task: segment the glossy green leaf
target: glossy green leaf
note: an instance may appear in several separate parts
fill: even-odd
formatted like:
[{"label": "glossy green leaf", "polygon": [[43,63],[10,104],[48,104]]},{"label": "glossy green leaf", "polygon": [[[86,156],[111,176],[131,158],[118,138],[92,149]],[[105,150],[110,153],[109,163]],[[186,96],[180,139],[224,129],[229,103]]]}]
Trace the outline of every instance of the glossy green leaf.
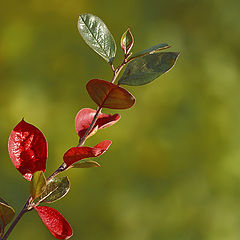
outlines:
[{"label": "glossy green leaf", "polygon": [[138,57],[144,56],[150,54],[166,49],[171,47],[168,44],[164,43],[162,44],[158,44],[156,45],[141,51],[136,53],[131,56],[130,60],[132,60]]},{"label": "glossy green leaf", "polygon": [[101,19],[91,14],[83,14],[79,16],[78,23],[78,29],[81,35],[85,41],[90,47],[107,61],[107,62],[112,63],[114,59],[116,52],[116,45],[113,37],[107,27]]},{"label": "glossy green leaf", "polygon": [[55,177],[48,182],[46,189],[39,198],[40,199],[37,199],[38,202],[51,203],[56,201],[60,199],[66,195],[70,189],[70,182],[68,178],[69,177]]},{"label": "glossy green leaf", "polygon": [[10,206],[8,205],[6,201],[4,201],[1,197],[0,200],[0,237],[2,233],[3,234],[5,228],[7,224],[8,224],[13,220],[15,213],[14,209]]},{"label": "glossy green leaf", "polygon": [[123,88],[117,85],[103,80],[97,79],[92,79],[87,83],[86,87],[88,92],[90,96],[96,104],[100,107],[108,108],[113,109],[126,109],[131,107],[135,103],[135,99],[133,95],[130,92]]},{"label": "glossy green leaf", "polygon": [[76,168],[86,168],[97,167],[101,167],[100,164],[95,161],[80,161],[80,162],[73,164],[73,166],[71,167]]},{"label": "glossy green leaf", "polygon": [[134,42],[134,39],[132,34],[129,28],[128,29],[122,36],[121,41],[121,47],[123,50],[125,54],[125,55],[129,54],[130,51],[133,46]]},{"label": "glossy green leaf", "polygon": [[163,74],[170,70],[174,65],[179,55],[179,53],[175,52],[163,52],[161,53],[155,53],[144,56],[137,58],[128,64],[123,74],[118,83],[127,85],[136,86],[143,85],[149,83]]},{"label": "glossy green leaf", "polygon": [[46,188],[46,179],[43,172],[42,171],[38,171],[34,173],[31,180],[30,187],[30,192],[33,199],[34,199],[41,195]]}]

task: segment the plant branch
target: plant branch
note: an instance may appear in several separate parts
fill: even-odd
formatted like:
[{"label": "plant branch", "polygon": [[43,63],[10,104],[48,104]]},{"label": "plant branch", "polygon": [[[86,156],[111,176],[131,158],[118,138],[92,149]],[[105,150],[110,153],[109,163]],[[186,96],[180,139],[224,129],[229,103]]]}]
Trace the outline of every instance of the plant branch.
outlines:
[{"label": "plant branch", "polygon": [[[102,107],[98,107],[95,114],[93,119],[90,125],[82,138],[79,139],[79,143],[78,143],[77,147],[79,147],[83,145],[87,137],[93,128],[95,123],[96,123],[98,116],[101,112]],[[125,56],[123,61],[122,64],[115,69],[112,63],[110,63],[111,68],[113,72],[113,77],[111,81],[111,83],[115,83],[114,82],[118,76],[122,69],[125,65],[127,62],[127,57],[129,56]]]},{"label": "plant branch", "polygon": [[47,183],[56,176],[67,169],[67,165],[64,161],[55,172],[50,175],[47,179]]},{"label": "plant branch", "polygon": [[[21,210],[4,235],[3,238],[0,238],[2,240],[6,240],[12,231],[23,215],[27,212],[32,210],[33,208],[33,206],[31,206],[32,197],[30,196],[29,196],[26,202]],[[82,138],[80,138],[77,147],[79,147],[83,145],[87,137],[93,128],[98,118],[98,116],[101,112],[102,107],[97,107],[97,109],[93,119],[90,125]],[[115,83],[114,82],[118,76],[124,66],[128,63],[127,58],[129,56],[125,56],[123,61],[122,64],[115,69],[112,63],[110,64],[113,72],[113,77],[111,81],[111,83]],[[64,162],[63,162],[56,171],[51,174],[47,179],[47,183],[56,176],[67,169],[68,167],[66,163]]]},{"label": "plant branch", "polygon": [[125,65],[127,62],[126,55],[121,65],[119,66],[114,70],[114,67],[113,69],[113,73],[114,73],[113,77],[111,81],[111,83],[114,83],[115,81],[122,69]]}]

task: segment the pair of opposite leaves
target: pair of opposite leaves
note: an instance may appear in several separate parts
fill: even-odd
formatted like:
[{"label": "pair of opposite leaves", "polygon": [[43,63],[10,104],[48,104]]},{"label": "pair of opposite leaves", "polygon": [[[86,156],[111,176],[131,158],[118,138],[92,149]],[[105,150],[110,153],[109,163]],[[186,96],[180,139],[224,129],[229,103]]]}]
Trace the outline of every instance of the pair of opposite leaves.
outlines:
[{"label": "pair of opposite leaves", "polygon": [[[33,174],[39,171],[45,172],[47,155],[47,142],[43,134],[39,129],[23,120],[21,120],[11,133],[9,138],[8,147],[10,157],[14,165],[21,174],[29,181],[32,179]],[[71,148],[64,154],[63,159],[69,168],[70,167],[76,165],[76,167],[82,167],[101,166],[97,163],[92,161],[81,162],[80,160],[91,157],[96,157],[102,155],[109,147],[112,141],[106,140],[101,142],[94,147],[75,147]],[[60,239],[67,239],[72,236],[72,228],[64,217],[56,210],[52,208],[44,206],[37,206],[35,209],[43,222],[55,238]],[[85,108],[78,112],[75,119],[75,128],[80,138],[84,136],[94,117],[96,110]],[[116,123],[120,118],[119,114],[110,115],[102,113],[100,113],[92,130],[88,136],[93,135],[99,129],[108,127]],[[12,219],[15,214],[10,218]]]}]

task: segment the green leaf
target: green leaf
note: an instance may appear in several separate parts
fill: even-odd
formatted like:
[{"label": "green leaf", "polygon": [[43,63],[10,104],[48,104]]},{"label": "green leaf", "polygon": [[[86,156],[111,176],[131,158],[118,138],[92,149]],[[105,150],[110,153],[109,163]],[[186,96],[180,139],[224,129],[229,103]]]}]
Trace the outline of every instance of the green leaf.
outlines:
[{"label": "green leaf", "polygon": [[15,213],[14,209],[10,206],[8,205],[6,201],[4,201],[1,197],[0,200],[0,237],[4,232],[4,228],[5,230],[6,225],[10,223],[14,217]]},{"label": "green leaf", "polygon": [[123,50],[125,54],[125,55],[129,54],[130,51],[133,46],[134,42],[134,39],[132,34],[129,28],[128,29],[122,36],[121,41],[121,47]]},{"label": "green leaf", "polygon": [[42,171],[38,171],[34,173],[31,180],[30,187],[30,192],[33,199],[34,199],[41,195],[46,188],[46,179],[43,172]]},{"label": "green leaf", "polygon": [[37,199],[38,202],[51,203],[56,201],[62,198],[67,194],[70,189],[70,182],[68,178],[69,177],[55,177],[48,182],[46,189],[39,198],[40,199]]},{"label": "green leaf", "polygon": [[171,47],[168,44],[164,43],[162,44],[158,44],[142,51],[136,53],[132,55],[132,57],[128,60],[130,61],[138,57],[144,56],[150,54],[166,49]]},{"label": "green leaf", "polygon": [[85,41],[90,47],[107,61],[107,62],[112,63],[114,59],[116,52],[116,45],[113,37],[107,27],[101,19],[91,14],[83,14],[79,16],[78,23],[78,29],[81,35]]},{"label": "green leaf", "polygon": [[151,54],[137,58],[128,64],[123,74],[118,83],[119,84],[123,84],[127,85],[136,86],[143,85],[149,83],[163,74],[170,70],[174,65],[179,55],[179,53],[175,52],[163,52],[161,53],[157,53]]},{"label": "green leaf", "polygon": [[95,161],[80,161],[80,162],[73,164],[73,166],[71,167],[76,168],[86,168],[97,167],[101,167],[100,164]]}]

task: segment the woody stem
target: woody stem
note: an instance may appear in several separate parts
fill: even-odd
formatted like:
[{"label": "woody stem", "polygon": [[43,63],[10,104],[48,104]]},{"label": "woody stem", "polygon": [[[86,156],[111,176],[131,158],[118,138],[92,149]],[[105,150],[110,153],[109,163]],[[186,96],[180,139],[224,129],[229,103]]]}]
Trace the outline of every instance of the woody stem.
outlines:
[{"label": "woody stem", "polygon": [[[23,215],[27,212],[32,210],[34,208],[30,206],[32,198],[33,197],[29,196],[26,202],[21,210],[10,226],[7,231],[1,239],[0,237],[0,240],[6,240],[12,231]],[[77,147],[79,147],[83,145],[87,137],[93,128],[98,118],[98,116],[101,112],[102,107],[98,106],[97,109],[93,119],[90,125],[82,138],[80,138]],[[113,77],[111,81],[111,83],[115,83],[114,82],[118,76],[122,69],[128,62],[126,56],[125,56],[123,61],[122,64],[115,69],[112,63],[110,65],[112,69],[113,73]],[[47,181],[48,182],[60,173],[64,171],[68,168],[67,164],[64,162],[63,162],[56,171],[51,174],[48,178]]]}]

